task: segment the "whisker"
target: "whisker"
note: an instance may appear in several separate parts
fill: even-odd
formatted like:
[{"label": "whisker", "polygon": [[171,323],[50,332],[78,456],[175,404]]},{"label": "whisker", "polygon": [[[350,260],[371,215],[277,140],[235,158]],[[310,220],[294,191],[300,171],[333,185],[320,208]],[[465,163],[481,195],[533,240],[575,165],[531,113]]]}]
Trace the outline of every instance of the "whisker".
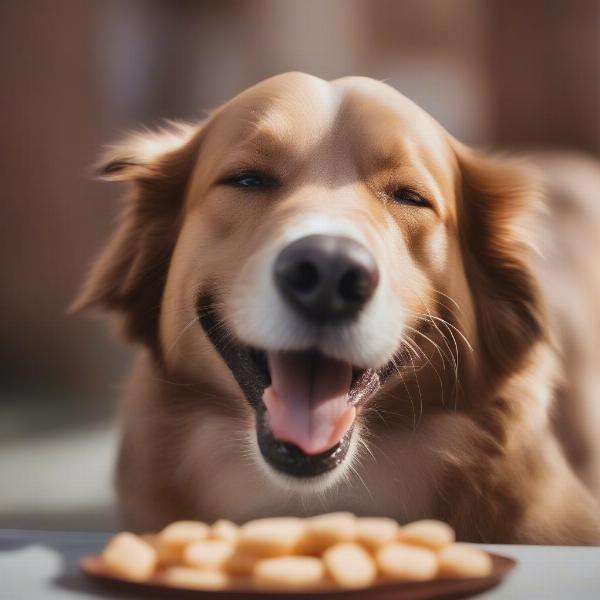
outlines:
[{"label": "whisker", "polygon": [[194,316],[182,329],[176,337],[174,341],[165,353],[165,356],[168,356],[175,348],[178,343],[191,326],[198,322],[198,317]]}]

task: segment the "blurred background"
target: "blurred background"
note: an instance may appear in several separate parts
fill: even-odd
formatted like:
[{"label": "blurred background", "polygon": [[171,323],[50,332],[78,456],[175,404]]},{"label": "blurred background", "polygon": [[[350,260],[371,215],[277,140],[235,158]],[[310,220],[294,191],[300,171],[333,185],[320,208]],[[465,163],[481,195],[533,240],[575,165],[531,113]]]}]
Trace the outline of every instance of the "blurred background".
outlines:
[{"label": "blurred background", "polygon": [[600,151],[600,2],[593,0],[401,0],[2,0],[0,7],[0,176],[0,338],[0,527],[33,527],[67,529],[108,529],[116,526],[111,487],[111,470],[117,436],[116,403],[132,353],[113,338],[107,321],[64,314],[93,258],[111,230],[123,190],[117,185],[92,180],[89,168],[101,149],[125,130],[158,124],[167,117],[194,119],[259,80],[282,71],[301,70],[329,79],[356,73],[386,80],[427,110],[458,138],[480,146],[549,145],[575,148],[596,154]]}]

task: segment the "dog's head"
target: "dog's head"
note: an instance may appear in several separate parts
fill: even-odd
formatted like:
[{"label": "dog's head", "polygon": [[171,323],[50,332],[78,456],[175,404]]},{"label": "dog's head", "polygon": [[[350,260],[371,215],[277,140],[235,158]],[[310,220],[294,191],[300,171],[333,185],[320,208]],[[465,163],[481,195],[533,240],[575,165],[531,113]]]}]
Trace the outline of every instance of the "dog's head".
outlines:
[{"label": "dog's head", "polygon": [[[102,167],[106,178],[132,180],[135,188],[116,235],[98,261],[79,301],[79,306],[101,305],[122,315],[127,336],[149,346],[171,380],[208,386],[226,404],[238,404],[251,416],[251,437],[274,478],[333,482],[367,425],[364,417],[391,390],[397,390],[393,403],[407,402],[405,391],[421,369],[428,379],[443,369],[444,356],[454,379],[460,376],[463,391],[481,390],[500,380],[540,334],[535,288],[528,271],[523,237],[518,226],[522,210],[532,199],[528,175],[513,163],[483,157],[455,141],[427,114],[387,84],[355,77],[328,82],[303,74],[285,74],[257,84],[218,109],[198,126],[175,126],[160,134],[136,136],[115,149]],[[464,396],[458,408],[478,403],[478,398]],[[466,338],[473,344],[475,359],[468,357]]]}]

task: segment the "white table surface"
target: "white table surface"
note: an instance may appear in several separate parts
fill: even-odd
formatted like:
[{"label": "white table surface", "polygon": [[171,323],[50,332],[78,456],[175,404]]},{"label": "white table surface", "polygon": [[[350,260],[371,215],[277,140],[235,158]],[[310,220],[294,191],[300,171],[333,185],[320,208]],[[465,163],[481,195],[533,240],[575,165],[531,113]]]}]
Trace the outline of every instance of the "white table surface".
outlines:
[{"label": "white table surface", "polygon": [[[83,556],[98,553],[108,538],[110,534],[14,530],[0,530],[0,600],[96,600],[112,598],[120,600],[131,599],[137,596],[121,593],[110,593],[88,581],[79,573],[78,560]],[[600,600],[600,548],[523,546],[508,546],[485,546],[490,550],[516,558],[519,562],[518,566],[502,585],[489,592],[476,596],[481,600],[506,600],[510,599],[545,600]]]}]

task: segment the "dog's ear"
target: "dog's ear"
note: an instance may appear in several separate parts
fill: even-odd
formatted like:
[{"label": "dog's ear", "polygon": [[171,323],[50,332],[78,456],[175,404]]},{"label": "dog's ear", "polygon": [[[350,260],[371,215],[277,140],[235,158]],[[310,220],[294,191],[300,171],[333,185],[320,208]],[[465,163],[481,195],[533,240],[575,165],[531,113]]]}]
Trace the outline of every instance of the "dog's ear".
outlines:
[{"label": "dog's ear", "polygon": [[122,330],[127,338],[155,348],[158,337],[158,320],[165,282],[178,231],[179,220],[189,177],[196,159],[201,136],[202,125],[175,124],[157,133],[146,133],[133,135],[107,153],[98,167],[98,174],[103,178],[113,180],[127,180],[133,186],[121,213],[116,231],[94,264],[80,294],[70,309],[77,310],[92,307],[98,307],[117,313],[122,321]]},{"label": "dog's ear", "polygon": [[178,122],[169,122],[168,126],[155,131],[148,130],[141,132],[132,133],[121,142],[112,146],[102,155],[95,168],[95,172],[99,178],[107,180],[124,180],[135,181],[139,179],[144,179],[155,174],[160,177],[166,175],[161,170],[167,161],[175,155],[184,151],[186,146],[200,129],[201,125]]},{"label": "dog's ear", "polygon": [[513,371],[531,347],[544,336],[544,322],[541,298],[531,265],[535,250],[527,225],[530,218],[540,207],[540,187],[534,173],[523,163],[518,160],[485,155],[456,142],[454,146],[458,161],[459,175],[457,188],[459,229],[467,277],[471,290],[476,314],[479,357],[482,370],[481,375],[491,386]]}]

